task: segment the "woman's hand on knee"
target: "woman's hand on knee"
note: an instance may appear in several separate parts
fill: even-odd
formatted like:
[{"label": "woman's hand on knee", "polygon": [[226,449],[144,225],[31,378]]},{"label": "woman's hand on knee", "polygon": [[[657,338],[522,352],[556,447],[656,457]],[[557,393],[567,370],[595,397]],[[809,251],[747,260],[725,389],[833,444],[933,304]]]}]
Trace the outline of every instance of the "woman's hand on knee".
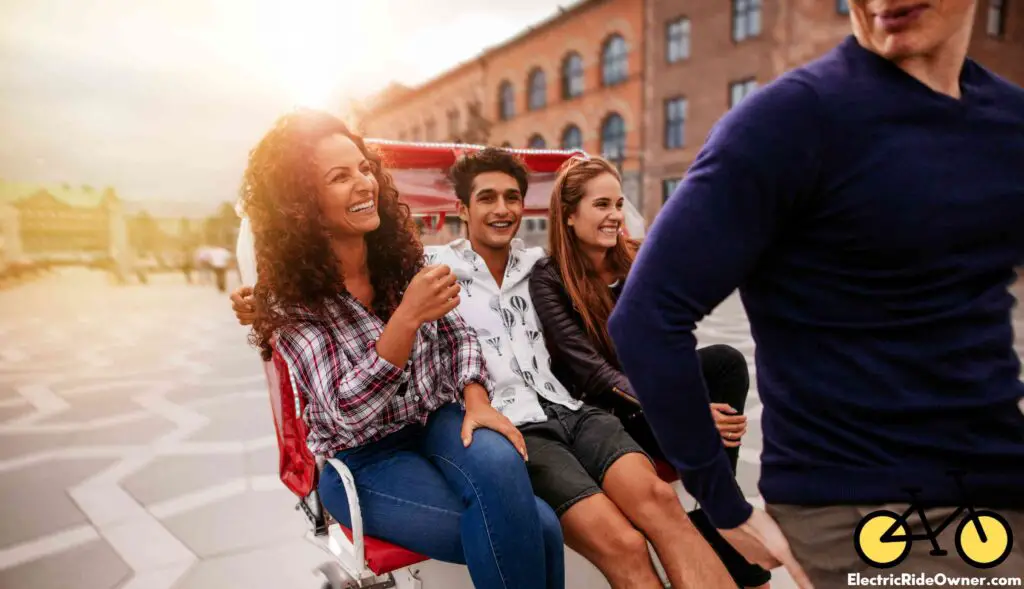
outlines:
[{"label": "woman's hand on knee", "polygon": [[490,429],[502,435],[508,439],[527,462],[528,458],[525,441],[520,431],[514,426],[510,420],[488,404],[467,405],[461,433],[462,440],[465,447],[469,447],[472,441],[473,431],[480,428]]},{"label": "woman's hand on knee", "polygon": [[711,412],[718,430],[725,446],[729,448],[740,446],[741,437],[746,433],[747,421],[746,416],[739,414],[734,408],[727,404],[723,403],[711,403]]}]

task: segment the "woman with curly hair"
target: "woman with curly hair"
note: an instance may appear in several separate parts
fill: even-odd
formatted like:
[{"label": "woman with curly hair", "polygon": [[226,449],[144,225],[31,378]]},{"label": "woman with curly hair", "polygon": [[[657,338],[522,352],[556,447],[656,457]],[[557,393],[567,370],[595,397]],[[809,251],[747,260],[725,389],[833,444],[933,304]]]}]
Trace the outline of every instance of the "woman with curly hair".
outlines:
[{"label": "woman with curly hair", "polygon": [[[560,169],[552,191],[549,212],[549,257],[538,262],[530,279],[530,292],[552,356],[552,371],[577,398],[617,414],[631,436],[654,458],[665,458],[618,361],[606,324],[629,272],[640,243],[622,235],[624,200],[619,172],[603,157],[571,158]],[[746,428],[746,417],[742,415],[749,387],[749,376],[744,355],[728,345],[711,345],[698,351],[711,398],[710,407],[734,472],[737,464],[739,445]],[[770,574],[759,566],[750,564],[721,536],[701,510],[690,513],[690,519],[716,551],[733,578],[741,587],[761,587],[769,582]]]},{"label": "woman with curly hair", "polygon": [[[525,464],[525,443],[516,428],[490,405],[490,385],[478,339],[455,312],[460,292],[454,275],[447,266],[425,267],[409,208],[400,202],[393,182],[374,153],[336,117],[305,109],[282,117],[251,152],[242,190],[242,206],[252,225],[258,275],[254,290],[255,313],[253,340],[266,354],[273,345],[285,358],[299,391],[307,400],[308,445],[315,455],[333,455],[347,465],[354,475],[366,533],[439,560],[467,564],[475,586],[525,589],[564,587],[563,540],[554,512],[533,495]],[[320,477],[319,492],[326,509],[343,524],[350,525],[345,488],[337,472],[328,464]]]}]

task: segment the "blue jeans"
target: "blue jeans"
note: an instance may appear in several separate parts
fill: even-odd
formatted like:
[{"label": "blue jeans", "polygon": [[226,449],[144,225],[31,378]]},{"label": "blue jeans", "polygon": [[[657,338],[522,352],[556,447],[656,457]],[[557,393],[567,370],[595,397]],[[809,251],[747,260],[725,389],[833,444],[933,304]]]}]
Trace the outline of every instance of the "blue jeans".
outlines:
[{"label": "blue jeans", "polygon": [[[337,457],[353,472],[360,504],[365,533],[437,560],[466,565],[475,586],[482,589],[562,589],[564,585],[564,548],[560,523],[552,510],[533,494],[524,460],[505,437],[489,429],[474,430],[471,446],[464,448],[460,435],[464,413],[457,405],[447,405],[434,412],[425,426],[412,425],[375,442],[337,453]],[[327,465],[319,479],[319,494],[326,509],[342,524],[351,526],[345,490],[337,472]]]}]

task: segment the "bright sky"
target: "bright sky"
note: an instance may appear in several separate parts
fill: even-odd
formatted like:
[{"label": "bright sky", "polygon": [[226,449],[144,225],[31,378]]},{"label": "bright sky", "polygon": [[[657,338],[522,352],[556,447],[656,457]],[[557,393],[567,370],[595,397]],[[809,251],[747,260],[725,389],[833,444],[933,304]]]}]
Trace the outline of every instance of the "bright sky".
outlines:
[{"label": "bright sky", "polygon": [[345,95],[365,96],[393,80],[415,85],[540,21],[573,0],[178,0],[1,0],[0,15],[0,179],[31,182],[112,185],[126,198],[207,201],[232,200],[249,150],[277,116],[297,103],[337,110]]}]

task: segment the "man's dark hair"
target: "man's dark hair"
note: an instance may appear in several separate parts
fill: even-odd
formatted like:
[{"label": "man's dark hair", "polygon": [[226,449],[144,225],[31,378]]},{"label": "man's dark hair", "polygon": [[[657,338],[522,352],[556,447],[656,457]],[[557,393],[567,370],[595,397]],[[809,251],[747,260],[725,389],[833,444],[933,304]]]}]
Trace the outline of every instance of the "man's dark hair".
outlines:
[{"label": "man's dark hair", "polygon": [[448,173],[448,179],[454,187],[455,192],[460,201],[465,205],[469,206],[472,190],[473,182],[478,175],[488,172],[501,172],[513,177],[517,182],[521,193],[525,196],[528,186],[528,170],[525,164],[519,157],[512,153],[495,147],[488,147],[479,151],[461,156],[451,168]]}]

